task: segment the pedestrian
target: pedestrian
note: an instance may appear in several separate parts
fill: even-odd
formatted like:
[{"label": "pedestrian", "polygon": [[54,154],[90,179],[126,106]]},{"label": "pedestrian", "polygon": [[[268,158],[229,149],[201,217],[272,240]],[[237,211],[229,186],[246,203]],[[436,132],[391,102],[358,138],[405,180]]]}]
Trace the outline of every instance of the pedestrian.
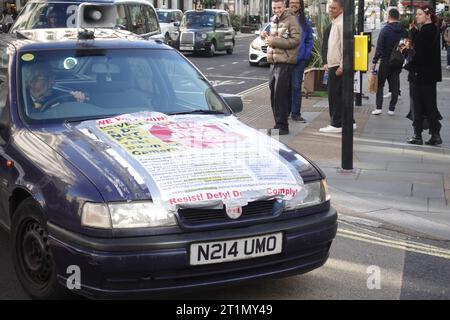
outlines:
[{"label": "pedestrian", "polygon": [[301,116],[302,90],[302,85],[305,67],[306,67],[311,57],[313,42],[313,38],[312,29],[309,21],[305,16],[304,8],[305,10],[304,0],[289,0],[289,6],[291,10],[296,17],[302,31],[302,37],[299,45],[297,57],[297,62],[293,70],[291,80],[292,101],[291,104],[291,119],[299,122],[306,123],[305,119]]},{"label": "pedestrian", "polygon": [[14,21],[11,9],[9,8],[8,8],[4,10],[2,14],[2,18],[0,21],[0,23],[6,32],[9,28],[14,22]]},{"label": "pedestrian", "polygon": [[390,59],[395,49],[396,50],[401,39],[408,36],[407,32],[399,21],[400,16],[399,11],[395,8],[391,8],[388,13],[388,22],[386,25],[381,31],[378,38],[376,52],[373,58],[371,67],[372,71],[376,71],[376,66],[379,60],[380,64],[378,70],[378,86],[376,96],[376,108],[371,114],[378,115],[382,114],[383,98],[383,94],[384,86],[387,80],[389,85],[390,93],[391,93],[388,114],[393,116],[395,113],[395,109],[398,99],[400,88],[400,83],[399,78],[402,68],[402,63],[395,65],[391,63]]},{"label": "pedestrian", "polygon": [[442,43],[442,49],[445,50],[446,50],[447,46],[447,44],[445,40],[445,32],[447,28],[448,24],[446,20],[444,19],[442,19],[440,23],[440,28]]},{"label": "pedestrian", "polygon": [[439,121],[441,117],[437,105],[437,95],[436,86],[437,82],[442,81],[441,59],[440,46],[440,33],[436,24],[437,18],[431,5],[423,5],[416,10],[416,23],[421,27],[417,28],[414,23],[410,27],[410,31],[414,53],[408,66],[409,70],[408,81],[409,79],[413,102],[413,121],[414,135],[406,141],[409,143],[419,145],[423,144],[422,135],[424,118],[428,119],[431,138],[425,143],[429,145],[438,145],[443,143],[440,134],[441,125]]},{"label": "pedestrian", "polygon": [[450,22],[447,22],[447,24],[446,28],[444,32],[444,39],[446,44],[447,56],[447,65],[446,70],[450,70]]},{"label": "pedestrian", "polygon": [[[285,135],[289,134],[288,119],[290,110],[291,100],[290,82],[293,69],[297,61],[297,54],[298,48],[302,34],[302,32],[294,16],[287,10],[283,0],[272,0],[272,11],[274,15],[271,20],[271,28],[270,35],[265,31],[260,34],[268,47],[267,52],[267,61],[271,64],[270,69],[269,85],[271,93],[271,105],[275,121],[275,125],[273,129],[277,129],[280,135]],[[268,133],[273,133],[271,128]]]},{"label": "pedestrian", "polygon": [[[330,125],[319,129],[320,132],[327,133],[342,133],[342,119],[343,97],[342,87],[343,85],[343,9],[343,0],[332,0],[329,6],[329,14],[332,20],[330,33],[329,34],[327,44],[327,53],[326,64],[324,64],[324,68],[328,73],[328,81],[327,86],[329,107],[330,119]],[[352,126],[356,129],[356,123]]]}]

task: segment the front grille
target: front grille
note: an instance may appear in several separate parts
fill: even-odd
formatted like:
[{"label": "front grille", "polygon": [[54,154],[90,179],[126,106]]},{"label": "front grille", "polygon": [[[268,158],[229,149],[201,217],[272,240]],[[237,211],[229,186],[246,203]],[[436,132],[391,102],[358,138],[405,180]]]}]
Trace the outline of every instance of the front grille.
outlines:
[{"label": "front grille", "polygon": [[261,51],[265,53],[267,53],[267,46],[261,46]]},{"label": "front grille", "polygon": [[182,32],[181,35],[180,40],[180,44],[187,45],[193,45],[194,43],[194,33],[192,32]]},{"label": "front grille", "polygon": [[236,220],[229,218],[226,213],[225,206],[221,209],[205,209],[197,208],[179,209],[178,212],[179,217],[184,225],[198,225],[214,223],[222,223],[239,221],[272,216],[274,211],[273,208],[276,200],[266,200],[262,201],[251,202],[242,208],[242,215]]}]

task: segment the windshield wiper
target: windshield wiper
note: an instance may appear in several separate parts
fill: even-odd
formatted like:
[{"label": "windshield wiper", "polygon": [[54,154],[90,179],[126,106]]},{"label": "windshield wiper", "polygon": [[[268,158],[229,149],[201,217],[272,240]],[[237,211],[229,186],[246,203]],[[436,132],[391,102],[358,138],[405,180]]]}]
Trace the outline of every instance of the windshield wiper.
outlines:
[{"label": "windshield wiper", "polygon": [[221,111],[212,110],[208,110],[197,109],[193,110],[178,112],[170,113],[170,115],[174,115],[191,114],[217,114],[230,115],[230,113],[226,113]]},{"label": "windshield wiper", "polygon": [[117,115],[118,114],[112,114],[110,115],[104,115],[86,116],[74,117],[69,119],[65,119],[64,122],[65,124],[70,123],[81,122],[91,120],[105,119],[113,117]]}]

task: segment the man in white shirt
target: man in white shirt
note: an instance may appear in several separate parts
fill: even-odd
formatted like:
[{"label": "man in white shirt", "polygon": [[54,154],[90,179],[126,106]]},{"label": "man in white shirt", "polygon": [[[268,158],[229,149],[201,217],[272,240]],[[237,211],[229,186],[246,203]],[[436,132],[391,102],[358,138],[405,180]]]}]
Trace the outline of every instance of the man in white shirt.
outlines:
[{"label": "man in white shirt", "polygon": [[327,63],[323,66],[328,72],[328,87],[327,85],[330,119],[330,125],[319,129],[320,132],[331,133],[342,133],[342,120],[343,96],[342,92],[343,74],[343,0],[332,0],[329,6],[329,14],[332,20],[332,25],[328,40]]}]

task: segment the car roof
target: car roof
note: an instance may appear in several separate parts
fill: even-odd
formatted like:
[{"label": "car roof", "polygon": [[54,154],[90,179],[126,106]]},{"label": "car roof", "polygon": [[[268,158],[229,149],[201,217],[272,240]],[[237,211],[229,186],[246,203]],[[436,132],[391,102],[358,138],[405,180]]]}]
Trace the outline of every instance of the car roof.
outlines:
[{"label": "car roof", "polygon": [[173,11],[179,12],[183,12],[179,9],[170,9],[160,8],[156,8],[156,12],[157,11],[165,12],[163,11],[170,12],[175,12]]},{"label": "car roof", "polygon": [[[162,49],[173,50],[172,48],[164,44],[160,41],[148,40],[125,30],[105,29],[95,28],[96,35],[95,39],[78,39],[76,27],[68,29],[37,29],[20,31],[15,34],[4,34],[0,35],[0,41],[14,46],[18,52],[45,50],[61,50],[98,49]],[[50,35],[54,35],[55,40],[46,40]]]},{"label": "car roof", "polygon": [[209,13],[224,13],[228,14],[228,12],[224,10],[216,9],[205,9],[201,10],[187,10],[185,13],[197,12],[200,13],[204,12]]},{"label": "car roof", "polygon": [[149,1],[145,0],[30,0],[26,3],[81,3],[85,2],[92,3],[106,3],[104,4],[111,3],[136,3],[149,5],[153,6]]},{"label": "car roof", "polygon": [[85,2],[94,3],[113,3],[116,1],[114,0],[30,0],[26,2],[29,3],[37,3],[35,2],[42,3],[81,3]]}]

